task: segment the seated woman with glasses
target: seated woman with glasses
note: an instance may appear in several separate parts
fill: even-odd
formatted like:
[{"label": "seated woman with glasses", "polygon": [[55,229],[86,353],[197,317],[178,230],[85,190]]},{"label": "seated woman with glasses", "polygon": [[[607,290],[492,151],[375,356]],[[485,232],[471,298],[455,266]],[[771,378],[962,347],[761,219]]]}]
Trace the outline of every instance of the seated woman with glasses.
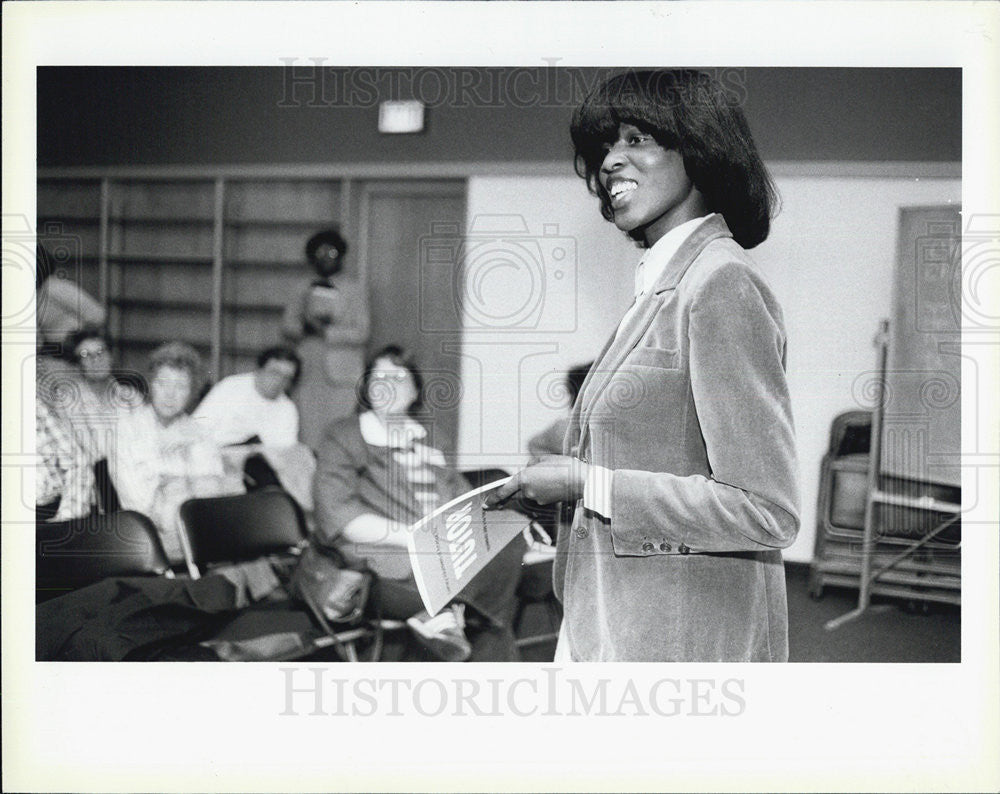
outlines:
[{"label": "seated woman with glasses", "polygon": [[220,451],[198,422],[190,416],[190,411],[203,383],[201,358],[193,348],[183,343],[173,342],[161,346],[151,353],[148,366],[149,388],[149,403],[120,416],[109,457],[110,473],[123,508],[138,511],[148,516],[158,528],[169,560],[176,565],[185,561],[179,510],[180,505],[189,498],[239,493],[244,491],[240,475],[226,472]]},{"label": "seated woman with glasses", "polygon": [[377,576],[373,594],[384,618],[406,619],[415,636],[435,657],[447,661],[512,661],[518,659],[511,627],[524,544],[516,539],[495,557],[459,596],[458,602],[431,619],[423,609],[406,548],[408,528],[431,510],[470,489],[462,475],[447,465],[443,453],[427,444],[428,430],[413,418],[421,405],[422,378],[413,361],[399,347],[389,346],[376,353],[367,363],[358,391],[360,414],[329,424],[319,447],[314,493],[318,542],[338,548],[350,561],[362,561]]},{"label": "seated woman with glasses", "polygon": [[56,393],[55,403],[62,417],[70,424],[79,442],[85,446],[92,460],[97,461],[108,457],[108,453],[120,412],[136,408],[143,403],[142,385],[137,372],[131,377],[115,371],[110,347],[104,332],[95,328],[85,328],[68,337],[65,346],[66,356],[73,366],[65,370],[51,370],[45,380],[44,387]]}]

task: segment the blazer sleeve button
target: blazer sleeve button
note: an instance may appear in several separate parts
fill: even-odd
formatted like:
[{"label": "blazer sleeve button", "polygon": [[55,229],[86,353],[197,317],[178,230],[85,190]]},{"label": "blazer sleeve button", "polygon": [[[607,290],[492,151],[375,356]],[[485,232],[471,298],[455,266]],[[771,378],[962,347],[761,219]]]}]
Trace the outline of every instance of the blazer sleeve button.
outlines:
[{"label": "blazer sleeve button", "polygon": [[661,552],[670,552],[672,547],[669,543],[663,543],[660,544],[659,548]]},{"label": "blazer sleeve button", "polygon": [[652,543],[647,542],[642,545],[642,551],[648,553],[654,552],[655,548]]},{"label": "blazer sleeve button", "polygon": [[683,542],[678,545],[678,552],[683,555],[687,554],[691,551],[689,547],[687,547]]}]

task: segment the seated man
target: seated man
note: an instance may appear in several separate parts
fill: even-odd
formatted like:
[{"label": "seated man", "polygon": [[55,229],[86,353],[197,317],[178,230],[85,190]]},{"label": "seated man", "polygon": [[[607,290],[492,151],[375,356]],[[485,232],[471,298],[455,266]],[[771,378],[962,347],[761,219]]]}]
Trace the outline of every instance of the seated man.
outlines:
[{"label": "seated man", "polygon": [[249,488],[273,484],[281,485],[306,508],[310,507],[311,480],[314,468],[311,452],[297,442],[299,423],[298,410],[287,393],[299,376],[301,364],[296,352],[284,347],[272,347],[259,354],[255,371],[222,378],[207,394],[194,412],[193,417],[222,450],[229,464],[243,467]]},{"label": "seated man", "polygon": [[244,444],[255,436],[266,446],[285,447],[294,445],[297,440],[299,418],[297,409],[286,393],[296,381],[300,370],[300,362],[296,353],[288,348],[274,347],[262,352],[257,359],[257,368],[252,372],[229,376],[219,381],[207,394],[194,412],[194,418],[203,424],[219,446]]}]

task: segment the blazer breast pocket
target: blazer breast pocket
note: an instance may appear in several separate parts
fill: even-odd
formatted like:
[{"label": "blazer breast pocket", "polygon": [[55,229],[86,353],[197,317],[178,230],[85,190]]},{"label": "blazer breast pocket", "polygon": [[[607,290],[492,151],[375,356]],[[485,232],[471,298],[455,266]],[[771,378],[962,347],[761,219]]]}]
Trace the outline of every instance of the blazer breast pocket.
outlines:
[{"label": "blazer breast pocket", "polygon": [[629,353],[624,363],[628,365],[644,366],[661,369],[674,370],[678,369],[680,364],[680,356],[678,350],[650,347],[638,347]]}]

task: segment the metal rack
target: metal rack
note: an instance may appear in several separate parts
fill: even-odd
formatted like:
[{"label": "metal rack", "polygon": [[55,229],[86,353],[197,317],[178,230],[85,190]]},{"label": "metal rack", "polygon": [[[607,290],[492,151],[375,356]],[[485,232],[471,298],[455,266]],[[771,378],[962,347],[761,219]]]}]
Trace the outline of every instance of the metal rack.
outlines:
[{"label": "metal rack", "polygon": [[[888,342],[888,321],[882,321],[875,343],[878,353],[878,375],[867,465],[856,460],[840,467],[840,471],[864,472],[866,477],[864,518],[860,538],[860,553],[855,552],[857,540],[844,542],[830,539],[830,527],[825,525],[830,506],[831,468],[825,465],[816,556],[812,572],[812,591],[818,596],[824,584],[859,586],[858,607],[824,624],[827,630],[833,630],[862,615],[869,606],[873,593],[904,597],[908,599],[960,604],[960,542],[941,543],[948,530],[954,528],[960,520],[961,504],[927,492],[916,494],[904,492],[898,481],[881,475],[882,446]],[[934,526],[916,538],[906,538],[893,534],[894,527],[883,525],[887,508],[915,511],[933,520]],[[849,539],[851,533],[840,533]]]}]

